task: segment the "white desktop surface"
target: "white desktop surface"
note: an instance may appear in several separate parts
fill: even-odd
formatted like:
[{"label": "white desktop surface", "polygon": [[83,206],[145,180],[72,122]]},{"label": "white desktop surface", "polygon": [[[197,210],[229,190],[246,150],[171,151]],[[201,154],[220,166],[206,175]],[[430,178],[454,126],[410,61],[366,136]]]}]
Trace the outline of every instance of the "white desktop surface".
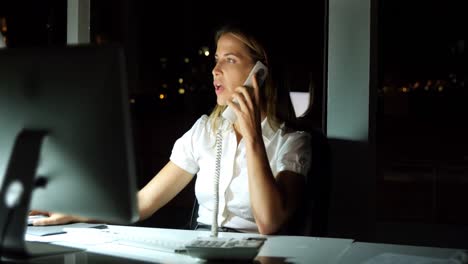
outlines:
[{"label": "white desktop surface", "polygon": [[391,263],[404,264],[462,264],[468,262],[461,262],[455,261],[455,257],[467,251],[457,249],[415,246],[375,243],[354,242],[342,256],[338,263],[339,264],[387,264]]},{"label": "white desktop surface", "polygon": [[[306,264],[315,263],[337,263],[338,259],[345,253],[354,240],[350,239],[327,238],[292,236],[267,236],[266,242],[259,253],[256,259],[256,263],[302,263]],[[76,247],[84,249],[86,253],[93,257],[84,258],[79,255],[67,258],[76,259],[70,263],[81,263],[77,259],[81,260],[86,259],[86,263],[99,263],[92,260],[94,259],[99,261],[95,254],[115,257],[115,263],[142,263],[148,262],[155,263],[202,263],[202,260],[181,254],[174,254],[114,244],[111,240],[97,237],[92,235],[85,239],[86,235],[73,234],[69,233],[39,238],[43,241],[48,241],[56,244]],[[162,239],[173,239],[188,241],[200,236],[209,236],[209,231],[199,231],[172,229],[151,228],[126,226],[109,225],[109,229],[113,231],[120,231],[149,234]],[[219,237],[240,237],[259,236],[258,234],[228,233],[220,232]],[[30,236],[26,236],[26,240],[39,240]],[[112,260],[106,259],[106,263],[114,263]],[[43,263],[39,261],[35,263]]]}]

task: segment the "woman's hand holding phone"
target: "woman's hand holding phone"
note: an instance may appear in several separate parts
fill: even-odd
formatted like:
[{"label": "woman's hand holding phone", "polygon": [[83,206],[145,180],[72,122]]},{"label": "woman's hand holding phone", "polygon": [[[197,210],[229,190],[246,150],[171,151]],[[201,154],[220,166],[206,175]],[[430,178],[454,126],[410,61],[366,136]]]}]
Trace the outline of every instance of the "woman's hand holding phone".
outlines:
[{"label": "woman's hand holding phone", "polygon": [[[243,85],[243,86],[252,88],[253,86],[253,76],[255,76],[259,87],[262,86],[265,80],[268,73],[268,69],[262,62],[258,61],[257,62],[252,69]],[[236,121],[237,117],[234,110],[230,107],[227,107],[222,114],[223,117],[233,123]],[[233,100],[234,103],[237,103],[237,100]]]}]

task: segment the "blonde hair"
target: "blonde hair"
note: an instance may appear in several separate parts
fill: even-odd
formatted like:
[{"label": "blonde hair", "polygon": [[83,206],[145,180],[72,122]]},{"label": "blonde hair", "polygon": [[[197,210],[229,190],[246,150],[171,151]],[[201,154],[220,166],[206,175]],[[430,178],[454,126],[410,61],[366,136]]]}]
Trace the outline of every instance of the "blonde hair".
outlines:
[{"label": "blonde hair", "polygon": [[[247,47],[250,56],[254,62],[260,61],[269,67],[269,63],[265,48],[260,43],[254,36],[233,25],[229,25],[221,28],[215,33],[215,41],[216,45],[221,36],[226,34],[230,34],[242,42]],[[277,99],[277,92],[272,80],[271,73],[271,69],[263,86],[260,90],[260,103],[262,108],[261,111],[265,113],[270,126],[275,130],[279,128],[281,120],[278,116],[276,103]],[[216,105],[209,117],[213,132],[216,132],[221,123],[222,118],[220,117],[226,106]]]}]

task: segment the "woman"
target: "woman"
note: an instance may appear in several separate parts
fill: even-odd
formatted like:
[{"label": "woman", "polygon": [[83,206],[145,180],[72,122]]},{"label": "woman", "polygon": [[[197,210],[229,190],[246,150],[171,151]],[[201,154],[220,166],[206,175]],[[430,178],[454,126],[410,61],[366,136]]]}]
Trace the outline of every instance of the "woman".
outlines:
[{"label": "woman", "polygon": [[[240,231],[273,234],[279,232],[291,217],[299,204],[310,160],[310,139],[308,133],[289,130],[280,118],[276,103],[276,91],[269,75],[264,86],[259,87],[254,76],[252,88],[242,86],[257,60],[268,66],[266,51],[254,36],[233,26],[220,28],[215,37],[217,47],[215,55],[216,63],[212,71],[214,88],[217,98],[217,104],[210,116],[204,115],[198,119],[189,131],[176,141],[169,161],[165,166],[138,194],[138,201],[140,220],[148,218],[172,199],[197,175],[195,190],[199,205],[198,222],[200,227],[212,225],[213,217],[213,185],[217,156],[217,132],[221,130],[220,142],[222,149],[220,157],[219,199],[218,222],[220,226]],[[61,223],[78,220],[87,220],[68,216],[53,214],[49,218],[38,220],[34,225]],[[236,121],[232,124],[221,116],[226,107],[232,107],[237,117]],[[238,105],[231,101],[237,99]]]}]

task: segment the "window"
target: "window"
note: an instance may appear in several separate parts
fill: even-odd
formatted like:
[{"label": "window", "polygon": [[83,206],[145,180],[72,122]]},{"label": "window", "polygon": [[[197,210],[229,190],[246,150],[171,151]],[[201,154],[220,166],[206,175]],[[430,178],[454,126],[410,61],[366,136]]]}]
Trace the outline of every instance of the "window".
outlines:
[{"label": "window", "polygon": [[[468,226],[468,211],[457,209],[456,205],[468,200],[466,192],[468,188],[468,132],[466,118],[468,112],[465,100],[467,92],[464,76],[464,59],[465,38],[462,34],[462,8],[453,1],[446,1],[442,3],[381,0],[379,23],[380,23],[379,54],[381,72],[378,99],[377,149],[379,158],[378,199],[377,211],[378,215],[378,222],[391,225],[397,223],[428,225],[436,228],[446,226]],[[398,228],[401,237],[422,237],[423,232],[416,234],[414,229]]]}]

